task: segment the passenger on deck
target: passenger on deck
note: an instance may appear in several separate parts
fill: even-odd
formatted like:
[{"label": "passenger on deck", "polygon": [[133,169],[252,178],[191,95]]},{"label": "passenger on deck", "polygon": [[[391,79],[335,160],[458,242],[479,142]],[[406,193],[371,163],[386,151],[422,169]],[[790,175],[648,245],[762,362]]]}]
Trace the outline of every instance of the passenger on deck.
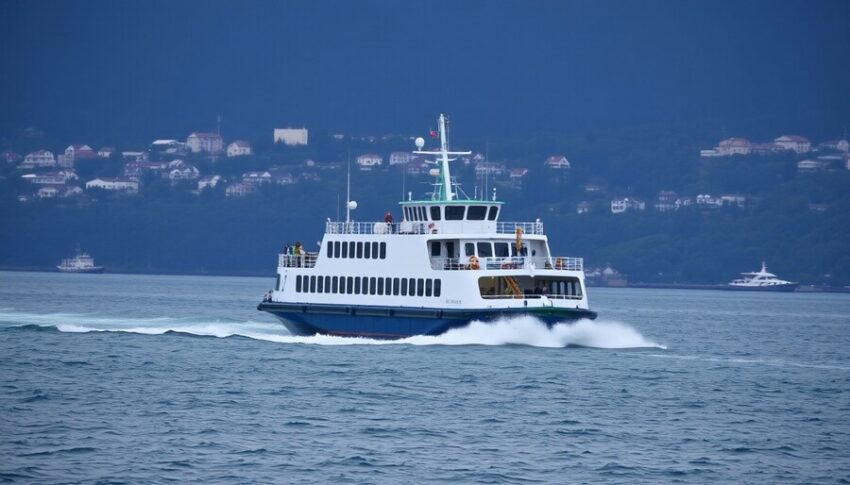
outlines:
[{"label": "passenger on deck", "polygon": [[387,212],[384,217],[384,221],[388,226],[388,232],[392,234],[393,232],[393,217],[391,212]]}]

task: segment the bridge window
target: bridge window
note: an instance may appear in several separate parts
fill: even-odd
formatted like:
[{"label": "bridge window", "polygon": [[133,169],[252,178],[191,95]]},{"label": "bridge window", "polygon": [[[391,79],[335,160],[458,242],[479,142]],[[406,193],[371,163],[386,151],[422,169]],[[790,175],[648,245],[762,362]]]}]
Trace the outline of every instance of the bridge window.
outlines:
[{"label": "bridge window", "polygon": [[334,258],[340,258],[340,247],[341,243],[337,241],[338,242],[334,242]]},{"label": "bridge window", "polygon": [[377,291],[376,277],[373,277],[369,278],[370,283],[369,286],[369,294],[371,295],[375,295]]},{"label": "bridge window", "polygon": [[379,255],[379,243],[377,242],[373,242],[371,243],[372,249],[371,247],[372,257],[374,259],[378,259]]},{"label": "bridge window", "polygon": [[424,279],[419,279],[417,280],[418,284],[417,285],[417,296],[421,296],[420,297],[424,295]]},{"label": "bridge window", "polygon": [[350,276],[345,279],[347,279],[346,284],[346,293],[351,295],[354,291],[354,286],[353,282],[354,278]]},{"label": "bridge window", "polygon": [[463,220],[466,206],[451,205],[453,206],[446,206],[445,211],[446,220]]},{"label": "bridge window", "polygon": [[338,277],[336,276],[335,275],[332,279],[332,291],[330,291],[334,294],[338,293],[338,288],[339,290],[338,283]]},{"label": "bridge window", "polygon": [[494,243],[495,255],[498,257],[508,257],[509,253],[508,243],[502,242]]},{"label": "bridge window", "polygon": [[324,285],[324,293],[330,293],[331,291],[331,277],[329,276],[325,276]]},{"label": "bridge window", "polygon": [[310,276],[310,293],[315,293],[316,291],[316,276]]},{"label": "bridge window", "polygon": [[392,294],[397,297],[400,293],[400,289],[399,278],[393,278],[392,281]]},{"label": "bridge window", "polygon": [[377,281],[377,294],[379,295],[383,295],[384,293],[384,278],[378,278]]},{"label": "bridge window", "polygon": [[332,242],[328,242],[327,244],[326,242],[327,248],[327,256],[328,258],[332,258],[333,256],[333,244]]},{"label": "bridge window", "polygon": [[488,216],[488,220],[493,221],[497,220],[498,210],[498,206],[490,206]]},{"label": "bridge window", "polygon": [[356,258],[358,259],[362,259],[363,255],[363,243],[361,242],[357,242],[356,245]]},{"label": "bridge window", "polygon": [[468,220],[484,220],[487,212],[487,206],[469,206],[467,217]]},{"label": "bridge window", "polygon": [[477,242],[478,256],[480,257],[492,257],[492,245],[488,242]]},{"label": "bridge window", "polygon": [[467,256],[471,256],[475,254],[474,243],[465,243],[464,245],[465,251],[465,255]]},{"label": "bridge window", "polygon": [[354,280],[354,294],[361,294],[361,280],[359,277],[355,277]]},{"label": "bridge window", "polygon": [[440,221],[441,219],[441,211],[439,206],[431,206],[430,209],[431,220],[436,221]]},{"label": "bridge window", "polygon": [[371,259],[372,257],[371,245],[369,242],[365,242],[367,243],[364,243],[364,258],[367,259]]}]

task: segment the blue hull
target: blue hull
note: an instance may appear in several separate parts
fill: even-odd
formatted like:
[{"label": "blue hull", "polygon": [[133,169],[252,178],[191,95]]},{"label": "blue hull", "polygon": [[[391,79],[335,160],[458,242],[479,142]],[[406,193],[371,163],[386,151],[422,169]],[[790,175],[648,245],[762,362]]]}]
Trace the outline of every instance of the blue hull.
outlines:
[{"label": "blue hull", "polygon": [[273,302],[261,302],[257,310],[269,312],[280,319],[289,331],[296,335],[310,335],[319,334],[381,338],[402,338],[415,335],[439,335],[452,328],[462,327],[475,320],[488,321],[503,317],[530,315],[550,325],[561,322],[596,318],[596,313],[589,310],[579,309],[517,309],[447,310],[419,308],[368,306],[286,304]]}]

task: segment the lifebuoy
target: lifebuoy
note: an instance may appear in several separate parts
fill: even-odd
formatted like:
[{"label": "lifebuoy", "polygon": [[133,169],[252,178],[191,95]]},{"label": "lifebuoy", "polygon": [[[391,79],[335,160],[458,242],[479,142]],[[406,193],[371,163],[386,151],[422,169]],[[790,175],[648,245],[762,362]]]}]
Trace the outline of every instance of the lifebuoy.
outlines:
[{"label": "lifebuoy", "polygon": [[429,230],[432,234],[436,234],[437,232],[437,230],[434,223],[433,222],[428,224],[428,228]]},{"label": "lifebuoy", "polygon": [[469,259],[469,268],[473,270],[477,270],[480,269],[480,266],[478,258],[476,256],[472,255]]}]

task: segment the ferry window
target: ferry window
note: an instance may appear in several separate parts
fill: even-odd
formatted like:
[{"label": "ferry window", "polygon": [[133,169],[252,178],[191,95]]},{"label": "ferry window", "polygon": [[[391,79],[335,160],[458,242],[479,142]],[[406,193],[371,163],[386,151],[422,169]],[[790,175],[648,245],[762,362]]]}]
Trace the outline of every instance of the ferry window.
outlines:
[{"label": "ferry window", "polygon": [[431,244],[431,255],[432,257],[436,257],[440,256],[441,253],[440,248],[441,250],[441,245],[439,241],[432,241]]},{"label": "ferry window", "polygon": [[301,292],[302,280],[302,276],[298,275],[297,277],[296,275],[296,292],[299,293]]},{"label": "ferry window", "polygon": [[332,289],[331,293],[335,294],[338,293],[339,289],[338,282],[338,277],[333,275],[332,280]]},{"label": "ferry window", "polygon": [[331,242],[329,242],[325,245],[327,245],[327,256],[328,258],[332,258],[333,256],[333,243]]},{"label": "ferry window", "polygon": [[348,242],[342,242],[341,245],[342,250],[341,251],[341,257],[344,258],[348,258]]},{"label": "ferry window", "polygon": [[445,243],[446,252],[446,256],[449,258],[455,258],[454,244],[455,243],[450,241]]},{"label": "ferry window", "polygon": [[280,274],[277,274],[276,278],[275,289],[279,291],[281,290],[281,281]]},{"label": "ferry window", "polygon": [[323,293],[324,276],[318,276],[317,279],[317,293]]},{"label": "ferry window", "polygon": [[311,293],[315,293],[316,291],[316,276],[310,276],[310,291]]},{"label": "ferry window", "polygon": [[339,243],[338,241],[333,243],[334,245],[334,258],[340,258],[340,241]]},{"label": "ferry window", "polygon": [[392,278],[386,276],[385,281],[385,292],[386,296],[391,294],[392,284]]},{"label": "ferry window", "polygon": [[440,221],[441,219],[441,214],[440,207],[438,206],[431,206],[430,209],[431,220],[436,221]]},{"label": "ferry window", "polygon": [[356,258],[358,259],[362,259],[363,257],[363,250],[362,246],[363,246],[362,242],[357,242],[356,245]]},{"label": "ferry window", "polygon": [[487,206],[470,206],[468,210],[467,217],[468,220],[484,220],[487,212]]},{"label": "ferry window", "polygon": [[368,289],[369,285],[369,278],[367,277],[362,277],[362,281],[361,285],[362,293],[364,295],[369,293]]},{"label": "ferry window", "polygon": [[416,280],[418,281],[417,288],[417,296],[423,296],[424,292],[424,280],[420,278],[420,279]]},{"label": "ferry window", "polygon": [[489,210],[488,216],[488,220],[493,221],[497,220],[498,211],[498,207],[496,206],[491,206]]},{"label": "ferry window", "polygon": [[380,259],[386,259],[386,242],[381,242],[380,245]]},{"label": "ferry window", "polygon": [[367,259],[371,259],[372,255],[371,246],[369,242],[365,242],[367,243],[364,243],[364,258]]},{"label": "ferry window", "polygon": [[427,219],[427,212],[425,207],[423,206],[422,206],[418,209],[420,209],[421,219],[422,221],[426,221]]},{"label": "ferry window", "polygon": [[405,277],[400,279],[401,285],[401,295],[403,296],[407,296],[408,292],[408,281]]},{"label": "ferry window", "polygon": [[378,278],[377,281],[377,294],[379,295],[383,295],[384,293],[384,278]]},{"label": "ferry window", "polygon": [[430,297],[432,294],[432,279],[426,279],[425,282],[425,296]]},{"label": "ferry window", "polygon": [[352,294],[354,286],[353,285],[353,277],[350,276],[346,278],[346,293],[348,294]]},{"label": "ferry window", "polygon": [[509,247],[508,249],[509,244],[505,242],[498,242],[494,243],[495,255],[498,257],[508,257],[509,253]]},{"label": "ferry window", "polygon": [[441,295],[441,279],[435,279],[434,284],[434,296],[436,297],[440,297]]},{"label": "ferry window", "polygon": [[408,209],[410,213],[412,222],[413,221],[417,221],[418,219],[418,213],[415,209],[417,208],[413,207],[409,207]]},{"label": "ferry window", "polygon": [[492,257],[492,245],[488,242],[477,242],[478,256],[480,257]]},{"label": "ferry window", "polygon": [[359,277],[355,277],[354,280],[354,294],[361,294],[361,284],[360,286],[361,281]]},{"label": "ferry window", "polygon": [[376,279],[375,277],[371,277],[370,279],[369,277],[370,282],[369,287],[369,294],[371,295],[375,295],[377,290],[376,286]]},{"label": "ferry window", "polygon": [[510,244],[510,248],[511,256],[517,256],[517,252],[516,245],[514,244]]},{"label": "ferry window", "polygon": [[465,255],[467,256],[471,256],[475,254],[474,245],[473,243],[465,243],[464,247],[465,249]]},{"label": "ferry window", "polygon": [[329,276],[325,276],[324,285],[324,293],[330,293],[331,291],[331,277]]},{"label": "ferry window", "polygon": [[465,206],[446,206],[445,211],[445,216],[446,220],[463,220],[465,210]]},{"label": "ferry window", "polygon": [[379,253],[379,243],[377,242],[373,242],[371,243],[372,251],[372,258],[374,259],[378,259]]}]

